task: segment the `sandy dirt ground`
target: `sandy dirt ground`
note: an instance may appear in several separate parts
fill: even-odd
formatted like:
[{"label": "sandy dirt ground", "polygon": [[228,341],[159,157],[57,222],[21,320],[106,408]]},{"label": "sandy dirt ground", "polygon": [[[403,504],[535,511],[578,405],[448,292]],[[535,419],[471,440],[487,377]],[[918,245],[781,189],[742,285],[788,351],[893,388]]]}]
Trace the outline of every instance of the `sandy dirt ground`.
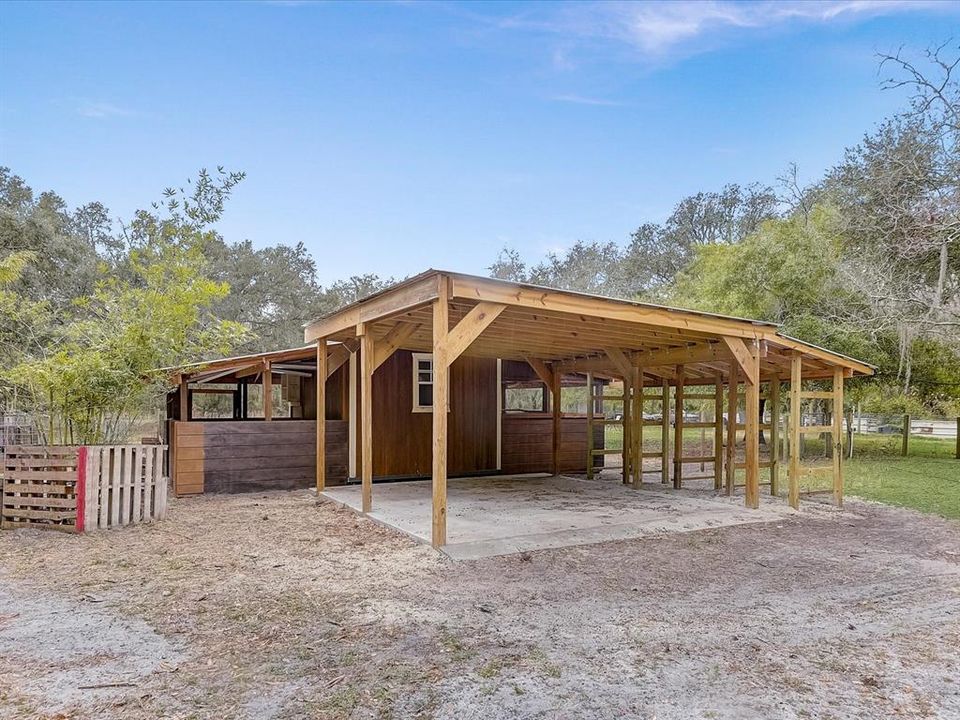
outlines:
[{"label": "sandy dirt ground", "polygon": [[175,500],[164,523],[82,536],[19,530],[0,534],[0,718],[452,718],[459,720],[525,718],[960,718],[960,523],[851,500],[845,513],[812,512],[780,521],[459,562],[304,491]]}]

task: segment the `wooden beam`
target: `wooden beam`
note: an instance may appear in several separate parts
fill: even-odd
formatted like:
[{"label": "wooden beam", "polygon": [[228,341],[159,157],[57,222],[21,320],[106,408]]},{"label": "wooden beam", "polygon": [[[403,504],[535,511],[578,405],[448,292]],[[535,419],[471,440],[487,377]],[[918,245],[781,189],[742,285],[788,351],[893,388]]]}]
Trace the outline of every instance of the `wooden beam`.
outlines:
[{"label": "wooden beam", "polygon": [[676,385],[674,403],[674,432],[673,485],[676,490],[682,487],[683,443],[683,399],[684,365],[678,365],[676,369]]},{"label": "wooden beam", "polygon": [[554,371],[542,360],[537,358],[529,357],[525,359],[548,390],[553,387],[554,379]]},{"label": "wooden beam", "polygon": [[439,285],[447,280],[439,273],[433,272],[400,284],[373,297],[342,309],[308,324],[304,332],[305,343],[311,343],[319,337],[329,337],[364,323],[374,322],[420,306],[426,305],[437,298]]},{"label": "wooden beam", "polygon": [[730,367],[728,390],[727,423],[726,468],[726,495],[732,495],[735,483],[735,453],[737,422],[737,414],[739,402],[739,365],[735,360],[731,360]]},{"label": "wooden beam", "polygon": [[190,402],[189,387],[186,375],[180,375],[178,394],[179,406],[179,420],[184,422],[189,421],[190,409]]},{"label": "wooden beam", "polygon": [[746,381],[745,408],[746,419],[745,424],[745,506],[752,509],[759,508],[759,434],[760,428],[759,405],[760,386],[759,373],[760,362],[758,350],[755,346],[750,355],[750,359],[745,377]]},{"label": "wooden beam", "polygon": [[643,429],[644,425],[643,410],[643,370],[638,366],[633,369],[632,385],[633,389],[632,430],[631,436],[633,440],[632,462],[633,466],[633,487],[638,488],[642,485],[643,463]]},{"label": "wooden beam", "polygon": [[552,466],[553,476],[560,475],[560,455],[561,433],[561,380],[562,376],[558,371],[553,374],[553,382],[551,386],[552,436]]},{"label": "wooden beam", "polygon": [[[628,301],[604,298],[566,291],[523,285],[496,280],[452,273],[452,297],[500,302],[510,305],[568,314],[631,322],[659,328],[674,328],[690,331],[749,338],[760,338],[764,333],[764,328],[747,321],[717,317],[701,313],[677,310]],[[773,326],[768,326],[768,331],[774,331]]]},{"label": "wooden beam", "polygon": [[[588,372],[586,376],[587,396],[586,422],[587,430],[587,478],[592,479],[594,475],[594,456],[593,452],[594,448],[594,409],[595,405],[594,394],[594,381],[592,373]],[[546,386],[551,388],[551,383]]]},{"label": "wooden beam", "polygon": [[633,364],[622,349],[614,347],[608,347],[603,349],[623,378],[625,386],[628,385],[633,372]]},{"label": "wooden beam", "polygon": [[374,370],[378,368],[409,340],[416,331],[421,327],[420,324],[398,323],[388,333],[385,337],[375,343]]},{"label": "wooden beam", "polygon": [[779,494],[779,475],[780,469],[779,465],[780,423],[780,377],[776,374],[770,381],[767,404],[770,408],[771,423],[770,434],[770,493],[773,497]]},{"label": "wooden beam", "polygon": [[714,410],[714,484],[716,492],[721,490],[723,485],[723,476],[722,472],[723,464],[723,434],[724,430],[723,421],[723,378],[722,374],[718,372],[715,379]]},{"label": "wooden beam", "polygon": [[326,366],[326,376],[328,380],[341,366],[348,362],[352,353],[346,346],[341,344],[333,347],[329,349],[329,357]]},{"label": "wooden beam", "polygon": [[263,412],[265,421],[271,421],[273,416],[272,399],[273,394],[272,391],[273,386],[272,381],[272,369],[270,360],[266,360],[263,364],[262,389],[263,401]]},{"label": "wooden beam", "polygon": [[835,366],[833,380],[832,426],[833,452],[833,499],[836,507],[842,507],[843,503],[844,485],[842,461],[842,423],[843,417],[844,377],[843,368]]},{"label": "wooden beam", "polygon": [[632,448],[632,427],[631,414],[632,396],[631,375],[634,369],[628,367],[629,371],[623,379],[622,424],[622,480],[623,484],[628,484],[630,480]]},{"label": "wooden beam", "polygon": [[670,425],[669,421],[670,413],[670,386],[668,380],[664,379],[661,382],[662,391],[661,414],[661,483],[666,485],[669,481],[669,458],[670,448],[669,437]]},{"label": "wooden beam", "polygon": [[323,492],[325,488],[326,460],[326,387],[328,352],[325,339],[321,338],[317,340],[316,375],[316,489],[318,494]]},{"label": "wooden beam", "polygon": [[788,500],[791,507],[799,510],[800,453],[801,447],[801,407],[802,389],[802,356],[796,352],[791,359],[790,404],[789,435],[789,481]]},{"label": "wooden beam", "polygon": [[369,327],[362,327],[360,339],[360,423],[358,428],[360,436],[361,488],[362,502],[362,512],[369,513],[372,509],[373,449],[373,430],[372,381],[374,369],[375,353],[375,345],[373,336],[369,331]]},{"label": "wooden beam", "polygon": [[452,364],[506,308],[505,304],[486,302],[480,302],[467,313],[447,335],[444,351],[448,364]]},{"label": "wooden beam", "polygon": [[743,339],[724,336],[723,340],[730,352],[739,367],[740,374],[744,379],[747,385],[752,384],[755,378],[759,383],[759,370],[753,372],[754,354]]},{"label": "wooden beam", "polygon": [[726,344],[719,342],[709,342],[675,348],[642,352],[636,352],[631,354],[632,361],[645,367],[661,365],[692,364],[720,360],[726,360],[731,356]]},{"label": "wooden beam", "polygon": [[449,288],[445,280],[439,288],[439,298],[433,302],[433,401],[432,424],[432,527],[431,540],[433,547],[443,547],[447,541],[447,462],[448,440],[449,360],[445,354],[448,346],[449,326]]}]

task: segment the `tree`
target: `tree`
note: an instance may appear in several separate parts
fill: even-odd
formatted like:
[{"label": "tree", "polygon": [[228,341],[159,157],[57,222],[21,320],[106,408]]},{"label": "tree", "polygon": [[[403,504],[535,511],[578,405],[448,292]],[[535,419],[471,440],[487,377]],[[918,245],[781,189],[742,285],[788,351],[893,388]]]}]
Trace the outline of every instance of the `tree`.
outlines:
[{"label": "tree", "polygon": [[[248,331],[239,323],[222,320],[211,312],[212,306],[230,292],[227,284],[209,279],[203,250],[210,233],[207,224],[217,219],[217,201],[208,196],[222,190],[222,184],[209,184],[185,201],[175,193],[166,195],[165,211],[141,211],[130,226],[128,238],[136,238],[116,268],[102,273],[89,294],[75,296],[68,305],[57,307],[50,300],[34,301],[26,296],[29,286],[10,290],[28,270],[31,261],[41,261],[35,254],[13,253],[0,260],[4,288],[0,298],[0,308],[5,342],[17,342],[25,349],[16,359],[4,355],[0,378],[17,391],[20,399],[38,422],[47,442],[92,443],[123,440],[131,423],[156,403],[165,389],[165,372],[161,368],[225,353],[248,338]],[[46,326],[42,342],[27,344],[30,326]],[[21,308],[31,308],[31,316],[26,318]]]}]

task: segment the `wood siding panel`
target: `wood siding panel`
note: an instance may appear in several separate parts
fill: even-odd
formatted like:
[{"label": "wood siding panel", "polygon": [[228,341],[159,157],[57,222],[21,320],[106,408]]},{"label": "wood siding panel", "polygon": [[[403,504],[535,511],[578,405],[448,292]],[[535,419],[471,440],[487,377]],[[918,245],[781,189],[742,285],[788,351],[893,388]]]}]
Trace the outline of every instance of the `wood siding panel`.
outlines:
[{"label": "wood siding panel", "polygon": [[[548,414],[525,414],[504,414],[502,422],[502,472],[506,474],[541,472],[552,472],[552,440],[553,418]],[[586,472],[587,426],[585,417],[575,416],[561,418],[560,449],[560,472]],[[594,428],[594,449],[604,448],[603,425]]]},{"label": "wood siding panel", "polygon": [[[175,493],[179,495],[205,493],[230,493],[314,487],[316,471],[316,422],[307,420],[271,421],[243,421],[174,423]],[[343,484],[347,475],[347,423],[343,421],[327,421],[326,458],[329,484]]]},{"label": "wood siding panel", "polygon": [[[374,477],[429,477],[432,471],[432,452],[431,448],[432,414],[428,412],[413,412],[413,375],[412,352],[402,350],[396,352],[377,369],[373,377],[373,453]],[[497,419],[497,373],[495,360],[461,356],[451,367],[450,409],[448,438],[448,471],[450,476],[496,471]]]}]

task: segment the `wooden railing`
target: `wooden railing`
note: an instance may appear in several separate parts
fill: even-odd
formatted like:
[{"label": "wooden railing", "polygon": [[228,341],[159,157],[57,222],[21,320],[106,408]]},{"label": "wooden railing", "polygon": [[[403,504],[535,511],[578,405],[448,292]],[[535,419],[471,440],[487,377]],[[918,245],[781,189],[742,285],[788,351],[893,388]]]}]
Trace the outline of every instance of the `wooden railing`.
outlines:
[{"label": "wooden railing", "polygon": [[152,521],[165,516],[167,501],[167,481],[162,472],[162,461],[165,445],[125,445],[121,446],[10,446],[5,449],[2,465],[0,527],[7,529],[22,527],[78,532]]}]

